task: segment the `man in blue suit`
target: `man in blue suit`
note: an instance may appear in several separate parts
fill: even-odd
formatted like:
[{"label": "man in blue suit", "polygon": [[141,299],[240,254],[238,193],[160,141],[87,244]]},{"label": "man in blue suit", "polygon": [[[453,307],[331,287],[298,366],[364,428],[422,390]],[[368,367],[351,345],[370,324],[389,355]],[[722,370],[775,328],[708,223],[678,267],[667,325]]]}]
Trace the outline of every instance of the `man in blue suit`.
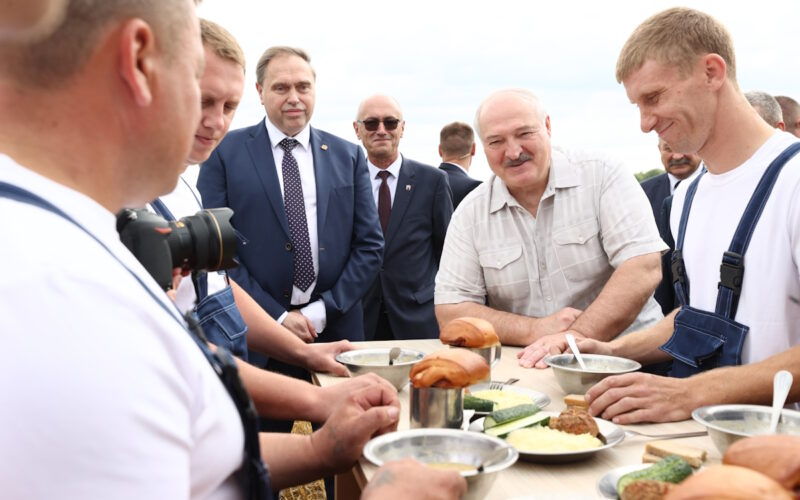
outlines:
[{"label": "man in blue suit", "polygon": [[304,50],[288,47],[273,47],[265,51],[257,65],[257,89],[268,118],[256,125],[230,132],[201,168],[198,183],[205,207],[229,206],[235,213],[231,221],[243,238],[236,251],[241,266],[230,271],[231,276],[274,318],[305,341],[364,340],[361,298],[377,273],[380,265],[383,243],[363,153],[355,145],[308,125],[314,108],[315,74]]},{"label": "man in blue suit", "polygon": [[383,256],[383,266],[363,299],[365,334],[368,340],[380,340],[426,338],[438,338],[439,332],[433,305],[434,284],[446,232],[453,209],[450,190],[445,172],[403,157],[397,151],[405,126],[399,104],[392,97],[377,95],[364,100],[359,107],[357,119],[353,124],[356,134],[366,149],[374,202],[378,209],[380,227],[386,241]]},{"label": "man in blue suit", "polygon": [[659,139],[658,147],[660,152],[662,164],[667,172],[645,180],[640,184],[650,202],[661,238],[669,245],[671,251],[662,255],[662,280],[654,292],[654,297],[661,307],[665,316],[678,306],[675,298],[672,280],[671,263],[671,252],[675,247],[670,228],[669,221],[671,209],[672,194],[679,183],[694,176],[700,163],[699,157],[694,154],[684,154],[674,153],[668,144]]},{"label": "man in blue suit", "polygon": [[472,178],[467,174],[475,153],[474,132],[468,124],[461,122],[454,122],[443,127],[440,133],[439,155],[443,159],[439,168],[447,173],[453,196],[453,205],[455,209],[467,194],[480,185],[480,181]]}]

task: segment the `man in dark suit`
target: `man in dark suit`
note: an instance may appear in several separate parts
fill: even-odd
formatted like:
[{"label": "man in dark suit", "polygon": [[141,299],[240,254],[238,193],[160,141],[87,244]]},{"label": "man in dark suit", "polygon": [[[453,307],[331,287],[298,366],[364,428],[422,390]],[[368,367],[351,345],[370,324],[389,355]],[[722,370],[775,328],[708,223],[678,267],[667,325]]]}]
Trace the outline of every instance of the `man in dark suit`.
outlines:
[{"label": "man in dark suit", "polygon": [[383,266],[363,299],[366,340],[438,338],[439,331],[433,304],[434,282],[447,228],[453,210],[450,191],[446,175],[437,169],[403,157],[397,151],[405,126],[399,104],[392,97],[377,95],[367,99],[361,103],[354,126],[356,134],[366,149],[374,200],[374,206],[378,207],[379,221],[385,240]]},{"label": "man in dark suit", "polygon": [[661,306],[663,313],[667,316],[677,305],[672,282],[671,261],[671,251],[675,247],[669,223],[672,195],[676,186],[696,173],[700,162],[699,157],[694,154],[684,154],[674,153],[669,146],[663,140],[659,140],[658,146],[662,163],[666,172],[642,181],[641,186],[649,199],[661,238],[669,245],[670,251],[662,255],[662,281],[655,290],[654,297]]},{"label": "man in dark suit", "polygon": [[439,155],[443,159],[439,167],[447,173],[453,196],[453,205],[455,209],[467,194],[479,185],[480,181],[473,179],[467,174],[475,153],[474,132],[468,124],[461,122],[454,122],[444,126],[440,133]]},{"label": "man in dark suit", "polygon": [[268,118],[253,126],[230,132],[200,170],[198,185],[205,207],[229,206],[235,213],[231,221],[243,238],[236,251],[241,265],[229,273],[273,318],[306,341],[363,340],[363,318],[361,298],[379,270],[383,243],[363,153],[353,144],[308,125],[314,108],[315,76],[308,56],[303,50],[287,47],[273,47],[264,52],[257,66],[257,88]]}]

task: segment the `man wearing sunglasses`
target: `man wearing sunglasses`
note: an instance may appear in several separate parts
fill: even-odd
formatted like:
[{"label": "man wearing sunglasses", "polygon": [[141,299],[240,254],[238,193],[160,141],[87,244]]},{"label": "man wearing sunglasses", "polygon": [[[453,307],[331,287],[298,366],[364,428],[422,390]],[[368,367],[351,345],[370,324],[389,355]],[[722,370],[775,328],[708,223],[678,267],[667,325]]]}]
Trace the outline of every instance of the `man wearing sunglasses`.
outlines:
[{"label": "man wearing sunglasses", "polygon": [[366,150],[373,195],[385,241],[382,267],[363,300],[365,332],[367,340],[383,340],[425,338],[438,338],[439,332],[433,306],[434,278],[437,271],[446,232],[453,209],[451,192],[444,172],[404,157],[397,151],[405,126],[399,104],[391,96],[375,95],[363,101],[360,106],[353,127]]}]

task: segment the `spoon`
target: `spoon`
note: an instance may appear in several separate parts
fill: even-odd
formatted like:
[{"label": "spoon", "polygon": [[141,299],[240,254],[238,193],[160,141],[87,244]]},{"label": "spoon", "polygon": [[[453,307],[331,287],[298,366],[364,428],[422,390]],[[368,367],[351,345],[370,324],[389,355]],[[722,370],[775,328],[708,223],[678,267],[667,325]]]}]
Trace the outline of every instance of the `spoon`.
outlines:
[{"label": "spoon", "polygon": [[781,412],[786,400],[793,381],[793,377],[791,373],[785,370],[781,370],[776,373],[774,377],[773,400],[770,428],[770,433],[775,435],[780,418]]},{"label": "spoon", "polygon": [[565,336],[568,344],[573,353],[577,360],[582,370],[586,370],[587,369],[581,354],[577,347],[574,336],[568,332]]},{"label": "spoon", "polygon": [[389,353],[389,365],[392,366],[395,360],[400,356],[401,352],[401,348],[397,347],[392,347]]},{"label": "spoon", "polygon": [[502,460],[507,456],[511,446],[505,446],[495,450],[486,458],[482,462],[477,468],[477,472],[480,473],[484,472],[485,467],[490,466]]}]

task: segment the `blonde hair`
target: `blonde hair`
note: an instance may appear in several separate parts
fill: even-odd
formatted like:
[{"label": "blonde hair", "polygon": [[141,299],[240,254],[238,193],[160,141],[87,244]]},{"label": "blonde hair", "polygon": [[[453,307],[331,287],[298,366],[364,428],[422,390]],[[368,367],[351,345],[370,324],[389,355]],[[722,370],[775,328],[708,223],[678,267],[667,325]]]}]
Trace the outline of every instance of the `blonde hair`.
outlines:
[{"label": "blonde hair", "polygon": [[735,60],[733,41],[726,28],[714,18],[702,12],[686,8],[671,8],[649,18],[637,27],[625,43],[618,58],[616,68],[616,79],[620,83],[643,65],[647,59],[652,59],[660,63],[677,67],[684,74],[688,74],[692,69],[697,57],[711,53],[719,55],[725,61],[727,68],[726,76],[736,87]]},{"label": "blonde hair", "polygon": [[243,72],[246,72],[246,63],[244,53],[241,47],[231,33],[223,27],[215,22],[201,18],[200,23],[201,38],[204,46],[210,48],[213,53],[220,58],[234,62],[242,68]]}]

